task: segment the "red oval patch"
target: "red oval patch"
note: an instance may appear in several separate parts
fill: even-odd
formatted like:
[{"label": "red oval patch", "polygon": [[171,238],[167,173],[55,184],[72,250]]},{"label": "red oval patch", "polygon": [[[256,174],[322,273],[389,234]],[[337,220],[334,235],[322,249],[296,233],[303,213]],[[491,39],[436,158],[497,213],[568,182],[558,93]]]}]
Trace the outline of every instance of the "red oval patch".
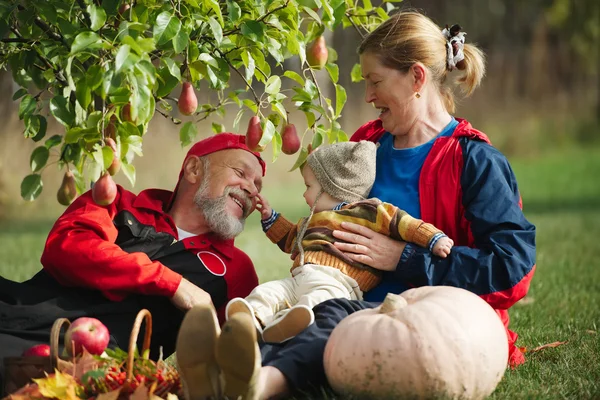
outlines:
[{"label": "red oval patch", "polygon": [[220,257],[213,253],[205,251],[200,251],[197,255],[199,259],[206,269],[214,275],[219,276],[223,276],[226,272],[226,266],[224,262]]}]

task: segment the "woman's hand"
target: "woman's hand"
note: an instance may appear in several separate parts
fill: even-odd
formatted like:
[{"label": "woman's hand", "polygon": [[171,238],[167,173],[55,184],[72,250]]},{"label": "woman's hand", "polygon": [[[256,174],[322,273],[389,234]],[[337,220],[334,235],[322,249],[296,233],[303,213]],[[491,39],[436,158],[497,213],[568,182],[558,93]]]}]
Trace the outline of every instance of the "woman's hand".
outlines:
[{"label": "woman's hand", "polygon": [[262,194],[257,194],[256,199],[257,197],[257,200],[256,209],[260,212],[262,220],[267,219],[271,216],[272,212],[272,209],[269,203],[266,199]]},{"label": "woman's hand", "polygon": [[401,241],[397,241],[363,226],[354,223],[344,222],[340,225],[347,231],[333,230],[333,237],[349,243],[337,242],[334,243],[335,247],[344,252],[347,256],[353,260],[367,265],[380,270],[389,271],[395,270],[399,262],[406,243]]}]

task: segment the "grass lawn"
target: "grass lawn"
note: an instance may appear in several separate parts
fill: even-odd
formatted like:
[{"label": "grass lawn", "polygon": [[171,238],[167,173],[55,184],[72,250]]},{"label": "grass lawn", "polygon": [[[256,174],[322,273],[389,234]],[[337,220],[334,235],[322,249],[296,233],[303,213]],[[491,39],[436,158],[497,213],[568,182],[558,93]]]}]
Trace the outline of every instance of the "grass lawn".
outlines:
[{"label": "grass lawn", "polygon": [[[513,372],[509,370],[491,398],[498,399],[600,399],[600,261],[596,255],[600,233],[600,147],[568,151],[543,158],[511,160],[520,185],[527,217],[537,226],[538,234],[537,270],[527,297],[512,309],[512,329],[520,334],[518,345],[528,348],[527,363]],[[39,258],[47,234],[53,221],[12,221],[0,225],[0,274],[11,279],[24,280],[39,269]],[[260,230],[258,216],[254,215],[248,222],[247,229],[237,242],[253,259],[262,281],[287,276],[290,265],[289,257],[281,252],[264,237]],[[308,211],[301,196],[302,188],[283,184],[278,187],[265,188],[265,192],[274,208],[284,213],[294,221]],[[537,346],[558,341],[569,341],[562,346],[531,352]]]}]

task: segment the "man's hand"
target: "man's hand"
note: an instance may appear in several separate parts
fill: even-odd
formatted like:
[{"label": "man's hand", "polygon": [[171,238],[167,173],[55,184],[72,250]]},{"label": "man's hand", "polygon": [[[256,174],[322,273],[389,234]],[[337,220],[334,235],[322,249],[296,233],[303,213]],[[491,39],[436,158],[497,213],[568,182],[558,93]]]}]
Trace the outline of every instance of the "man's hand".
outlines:
[{"label": "man's hand", "polygon": [[267,219],[271,216],[272,212],[272,209],[269,203],[266,199],[262,194],[257,194],[256,199],[257,197],[257,202],[256,207],[259,211],[261,215],[261,220]]},{"label": "man's hand", "polygon": [[201,304],[208,304],[214,307],[210,294],[203,290],[184,278],[183,277],[177,290],[171,299],[171,302],[178,308],[186,311],[192,308],[193,306]]}]

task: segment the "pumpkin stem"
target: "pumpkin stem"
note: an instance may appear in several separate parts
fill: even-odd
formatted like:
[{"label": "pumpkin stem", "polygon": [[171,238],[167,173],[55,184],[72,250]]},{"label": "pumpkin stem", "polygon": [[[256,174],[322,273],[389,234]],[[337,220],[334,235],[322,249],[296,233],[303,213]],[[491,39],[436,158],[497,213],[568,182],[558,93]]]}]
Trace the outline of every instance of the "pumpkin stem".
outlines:
[{"label": "pumpkin stem", "polygon": [[388,293],[385,298],[383,302],[379,311],[381,313],[388,313],[404,307],[408,304],[405,298],[400,295]]}]

